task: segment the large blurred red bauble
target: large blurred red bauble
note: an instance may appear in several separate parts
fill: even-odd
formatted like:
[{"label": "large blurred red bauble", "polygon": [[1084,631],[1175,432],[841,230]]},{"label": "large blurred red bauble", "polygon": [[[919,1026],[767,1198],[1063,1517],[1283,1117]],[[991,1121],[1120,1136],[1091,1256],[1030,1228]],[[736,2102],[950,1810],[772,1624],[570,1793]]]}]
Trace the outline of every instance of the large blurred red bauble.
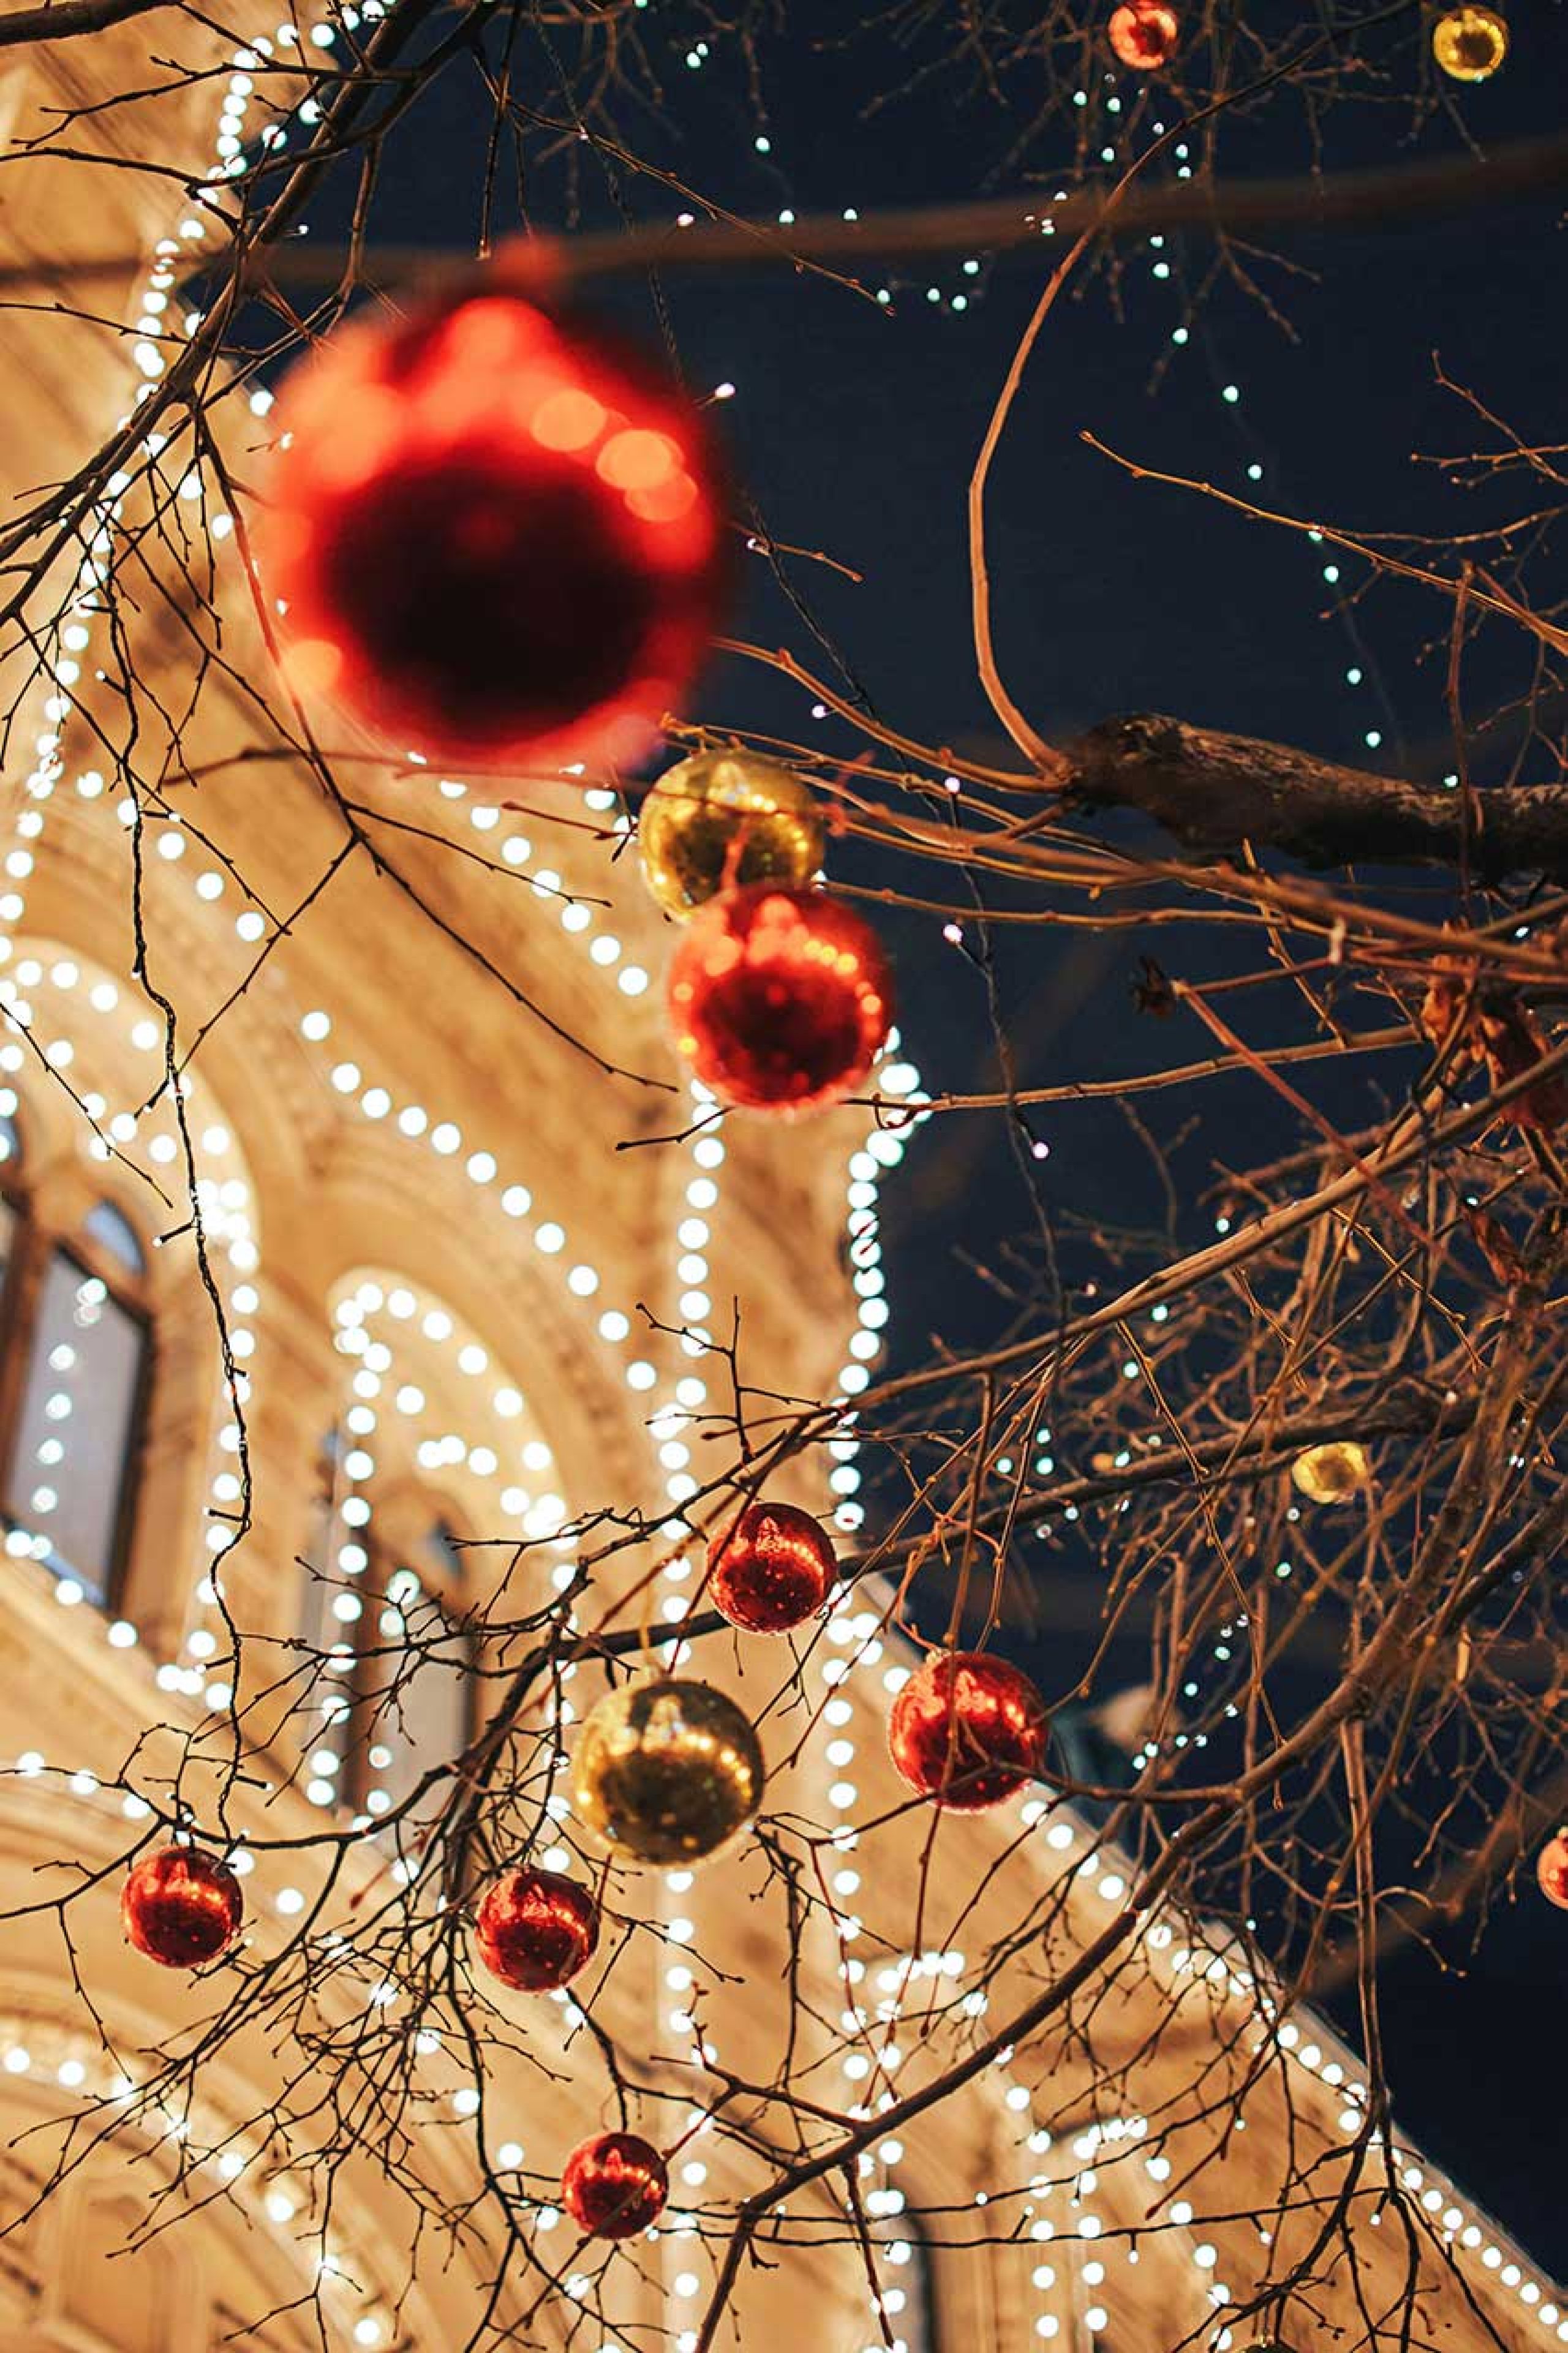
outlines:
[{"label": "large blurred red bauble", "polygon": [[1568,1910],[1568,1831],[1558,1831],[1542,1849],[1537,1862],[1538,1883],[1543,1894],[1557,1907]]},{"label": "large blurred red bauble", "polygon": [[227,1865],[195,1847],[171,1846],[141,1858],[131,1869],[121,1894],[121,1916],[127,1940],[143,1956],[170,1968],[196,1968],[218,1958],[236,1941],[243,1920],[243,1898],[238,1880]]},{"label": "large blurred red bauble", "polygon": [[1130,70],[1158,70],[1172,61],[1180,44],[1180,22],[1177,10],[1165,0],[1126,0],[1112,12],[1107,27],[1108,41],[1118,61]]},{"label": "large blurred red bauble", "polygon": [[659,2152],[639,2136],[613,2131],[584,2142],[570,2156],[564,2169],[561,2187],[564,2205],[583,2232],[595,2236],[620,2240],[639,2234],[655,2220],[665,2204],[668,2185],[666,2167]]},{"label": "large blurred red bauble", "polygon": [[1048,1721],[1042,1699],[1029,1678],[1005,1662],[985,1653],[956,1652],[933,1655],[910,1677],[895,1696],[888,1723],[889,1748],[897,1772],[912,1788],[955,1810],[980,1810],[1001,1802],[1041,1774],[1047,1756]]},{"label": "large blurred red bauble", "polygon": [[591,1891],[564,1874],[538,1867],[520,1866],[503,1873],[486,1891],[475,1915],[475,1941],[484,1967],[504,1985],[519,1990],[544,1991],[561,1988],[582,1970],[593,1956],[599,1937],[600,1910]]},{"label": "large blurred red bauble", "polygon": [[837,1573],[833,1546],[819,1522],[801,1509],[784,1504],[753,1503],[726,1532],[716,1533],[708,1545],[708,1591],[716,1609],[730,1624],[747,1631],[774,1633],[789,1630],[814,1616],[823,1607]]},{"label": "large blurred red bauble", "polygon": [[426,310],[398,326],[356,324],[334,335],[288,382],[278,412],[285,432],[257,533],[265,593],[281,602],[285,674],[299,692],[325,694],[398,751],[503,770],[641,757],[702,659],[724,605],[723,520],[712,450],[695,413],[595,327],[552,316],[517,294],[484,292]]},{"label": "large blurred red bauble", "polygon": [[673,960],[666,1000],[674,1042],[701,1081],[723,1102],[744,1108],[797,1113],[830,1104],[865,1082],[894,1015],[891,969],[875,934],[858,914],[825,892],[760,884],[717,895],[694,915]]}]

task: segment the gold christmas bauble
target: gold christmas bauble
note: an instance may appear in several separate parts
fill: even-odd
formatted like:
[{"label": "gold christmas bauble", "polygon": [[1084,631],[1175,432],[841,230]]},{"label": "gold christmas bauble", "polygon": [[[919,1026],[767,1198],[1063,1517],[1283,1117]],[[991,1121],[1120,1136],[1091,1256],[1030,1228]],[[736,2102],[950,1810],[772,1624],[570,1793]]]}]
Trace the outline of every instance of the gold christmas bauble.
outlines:
[{"label": "gold christmas bauble", "polygon": [[1332,1441],[1307,1449],[1295,1461],[1291,1474],[1297,1489],[1316,1504],[1335,1504],[1348,1501],[1370,1484],[1371,1466],[1365,1451],[1358,1442]]},{"label": "gold christmas bauble", "polygon": [[608,1694],[588,1713],[572,1758],[571,1803],[579,1820],[617,1857],[660,1866],[691,1862],[711,1856],[736,1838],[755,1817],[762,1799],[766,1775],[760,1746],[750,1720],[734,1702],[706,1683],[651,1678]]},{"label": "gold christmas bauble", "polygon": [[1509,49],[1509,32],[1506,18],[1497,8],[1479,5],[1466,5],[1448,8],[1436,20],[1432,34],[1433,55],[1441,69],[1451,78],[1465,82],[1480,82],[1489,79],[1502,66]]},{"label": "gold christmas bauble", "polygon": [[736,750],[694,754],[666,772],[648,793],[641,813],[638,839],[644,877],[652,894],[666,912],[683,920],[720,892],[761,881],[804,888],[823,864],[824,831],[815,797],[789,768],[768,758]]}]

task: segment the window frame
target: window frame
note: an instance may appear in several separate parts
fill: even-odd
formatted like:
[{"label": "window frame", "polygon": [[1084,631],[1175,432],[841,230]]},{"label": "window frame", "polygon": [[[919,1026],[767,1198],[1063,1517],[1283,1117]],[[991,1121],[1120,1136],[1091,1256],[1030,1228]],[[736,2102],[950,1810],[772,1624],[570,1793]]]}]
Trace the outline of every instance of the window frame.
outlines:
[{"label": "window frame", "polygon": [[16,1220],[0,1294],[0,1528],[42,1534],[11,1508],[16,1451],[35,1357],[43,1291],[56,1253],[83,1278],[102,1282],[107,1296],[137,1329],[138,1359],[120,1467],[119,1491],[100,1593],[92,1588],[97,1571],[60,1558],[60,1567],[41,1563],[56,1577],[74,1577],[88,1588],[93,1606],[110,1614],[123,1597],[130,1567],[144,1471],[156,1366],[156,1324],[148,1271],[135,1278],[116,1252],[84,1230],[86,1217],[103,1201],[122,1219],[148,1259],[142,1228],[111,1191],[95,1187],[80,1216],[68,1224],[39,1213],[37,1187],[27,1180],[26,1136],[18,1120],[12,1121],[21,1146],[13,1159],[0,1164],[0,1195]]},{"label": "window frame", "polygon": [[[323,1624],[313,1638],[323,1651],[335,1639],[351,1651],[351,1662],[339,1685],[347,1708],[325,1726],[337,1755],[336,1803],[351,1819],[366,1819],[374,1828],[382,1817],[370,1813],[366,1800],[384,1769],[370,1763],[378,1704],[393,1678],[366,1654],[380,1645],[379,1613],[392,1603],[388,1588],[401,1570],[411,1570],[449,1624],[457,1625],[469,1612],[456,1516],[441,1491],[415,1481],[396,1478],[383,1502],[391,1507],[378,1514],[374,1483],[367,1494],[369,1520],[352,1528],[352,1539],[366,1554],[365,1568],[354,1577],[334,1574],[328,1563],[304,1561],[295,1627],[297,1640],[311,1641],[310,1597],[319,1583],[328,1592],[354,1591],[362,1601],[358,1616],[341,1624],[335,1635]],[[324,1433],[317,1455],[323,1549],[332,1551],[342,1525],[341,1458],[350,1446],[341,1423]],[[461,1746],[470,1744],[481,1726],[482,1632],[472,1629],[467,1637],[463,1675],[463,1719],[459,1736]],[[418,1561],[413,1547],[398,1539],[407,1532],[409,1501],[418,1496],[419,1516],[453,1556],[445,1564]],[[303,1755],[320,1744],[321,1734],[311,1731],[302,1742]]]},{"label": "window frame", "polygon": [[[339,1773],[341,1800],[353,1817],[366,1816],[374,1827],[379,1818],[369,1813],[365,1800],[385,1769],[370,1763],[379,1702],[395,1676],[389,1676],[379,1691],[370,1685],[373,1663],[366,1654],[366,1627],[377,1636],[369,1648],[379,1648],[378,1615],[385,1607],[397,1607],[387,1596],[391,1581],[406,1568],[419,1577],[424,1595],[440,1609],[445,1623],[455,1630],[464,1614],[446,1577],[426,1572],[407,1557],[407,1548],[388,1543],[376,1529],[374,1508],[364,1545],[368,1556],[366,1570],[354,1582],[365,1600],[359,1618],[352,1622],[356,1634],[353,1673],[345,1679],[350,1702]],[[466,1639],[467,1655],[461,1672],[463,1719],[459,1736],[460,1749],[467,1746],[477,1734],[481,1719],[478,1703],[481,1638],[471,1630]],[[450,1535],[445,1515],[438,1512],[432,1524]]]}]

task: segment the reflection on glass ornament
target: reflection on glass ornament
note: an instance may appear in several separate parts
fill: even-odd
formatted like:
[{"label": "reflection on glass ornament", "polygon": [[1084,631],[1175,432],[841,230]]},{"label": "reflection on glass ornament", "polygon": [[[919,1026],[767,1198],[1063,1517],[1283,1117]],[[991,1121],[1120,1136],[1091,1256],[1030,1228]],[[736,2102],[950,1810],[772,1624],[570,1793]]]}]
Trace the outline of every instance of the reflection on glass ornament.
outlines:
[{"label": "reflection on glass ornament", "polygon": [[228,1866],[196,1847],[174,1845],[144,1856],[132,1865],[121,1894],[121,1916],[126,1938],[137,1951],[165,1967],[193,1968],[210,1963],[229,1949],[238,1936],[243,1919],[243,1899],[239,1882]]},{"label": "reflection on glass ornament", "polygon": [[1165,0],[1125,0],[1111,12],[1107,35],[1117,59],[1129,70],[1152,71],[1167,66],[1176,55],[1180,42],[1180,22],[1177,10]]},{"label": "reflection on glass ornament", "polygon": [[1435,59],[1445,74],[1457,80],[1473,83],[1488,80],[1503,64],[1509,50],[1509,32],[1506,19],[1500,11],[1489,5],[1467,5],[1446,9],[1433,26],[1432,47]]},{"label": "reflection on glass ornament", "polygon": [[702,659],[723,607],[722,504],[706,431],[685,401],[595,326],[549,314],[522,297],[497,290],[431,305],[396,323],[356,323],[335,333],[288,379],[278,409],[283,435],[257,528],[260,575],[279,608],[286,679],[302,696],[323,694],[374,732],[392,751],[502,771],[641,758]]},{"label": "reflection on glass ornament", "polygon": [[739,1107],[790,1113],[823,1107],[864,1084],[893,1018],[893,984],[890,965],[872,928],[849,907],[820,890],[786,890],[765,884],[721,894],[694,916],[673,960],[667,998],[673,1039],[697,1076],[721,1102]]},{"label": "reflection on glass ornament", "polygon": [[1330,1441],[1306,1449],[1292,1464],[1292,1480],[1298,1490],[1314,1503],[1328,1505],[1349,1501],[1370,1486],[1372,1467],[1363,1447],[1353,1441]]},{"label": "reflection on glass ornament", "polygon": [[763,1756],[751,1721],[735,1703],[709,1685],[694,1681],[652,1678],[629,1684],[599,1700],[583,1722],[572,1760],[571,1803],[576,1817],[612,1854],[623,1859],[663,1867],[711,1857],[742,1832],[760,1808],[765,1786]]},{"label": "reflection on glass ornament", "polygon": [[941,1652],[929,1657],[898,1691],[889,1715],[888,1741],[893,1762],[902,1778],[921,1796],[934,1796],[943,1807],[960,1811],[980,1810],[1002,1802],[1041,1774],[1047,1756],[1049,1727],[1044,1704],[1030,1678],[1004,1661],[982,1652]]},{"label": "reflection on glass ornament", "polygon": [[1568,1910],[1568,1830],[1559,1830],[1543,1846],[1537,1862],[1538,1884],[1549,1902],[1559,1908]]},{"label": "reflection on glass ornament", "polygon": [[588,2235],[617,2240],[637,2235],[649,2227],[663,2208],[667,2194],[667,2171],[662,2157],[644,2138],[626,2132],[609,2132],[581,2144],[568,2158],[561,2178],[562,2202],[580,2230]]},{"label": "reflection on glass ornament", "polygon": [[475,1915],[475,1940],[482,1964],[501,1982],[513,1989],[530,1991],[554,1990],[568,1983],[592,1958],[599,1933],[599,1907],[591,1891],[564,1874],[535,1866],[520,1866],[505,1872],[488,1887]]},{"label": "reflection on glass ornament", "polygon": [[737,749],[700,753],[682,761],[661,776],[643,800],[638,828],[639,850],[647,887],[661,907],[682,921],[722,891],[762,882],[809,885],[823,864],[824,832],[815,797],[791,770],[777,761]]},{"label": "reflection on glass ornament", "polygon": [[790,1630],[816,1615],[824,1607],[837,1571],[833,1548],[821,1525],[807,1512],[788,1504],[754,1503],[726,1530],[714,1535],[708,1548],[708,1595],[723,1617],[733,1625],[747,1631],[774,1633]]}]

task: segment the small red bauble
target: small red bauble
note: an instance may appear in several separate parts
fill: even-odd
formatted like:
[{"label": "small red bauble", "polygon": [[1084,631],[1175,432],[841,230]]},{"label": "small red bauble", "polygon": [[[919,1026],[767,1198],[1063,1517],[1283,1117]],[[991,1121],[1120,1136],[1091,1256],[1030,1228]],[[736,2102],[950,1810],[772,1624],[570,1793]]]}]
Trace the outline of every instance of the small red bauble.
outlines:
[{"label": "small red bauble", "polygon": [[534,1866],[520,1866],[506,1872],[487,1889],[475,1915],[475,1936],[480,1956],[488,1971],[510,1989],[544,1992],[565,1986],[587,1966],[596,1949],[599,1927],[599,1906],[590,1891],[564,1874]]},{"label": "small red bauble", "polygon": [[1568,1830],[1559,1830],[1542,1849],[1537,1862],[1537,1878],[1542,1892],[1553,1905],[1568,1911]]},{"label": "small red bauble", "polygon": [[656,2220],[666,2200],[668,2182],[666,2167],[659,2152],[639,2136],[613,2131],[585,2142],[573,2152],[564,2168],[561,2186],[564,2205],[582,2232],[589,2235],[620,2240],[639,2234]]},{"label": "small red bauble", "polygon": [[483,292],[423,311],[397,327],[358,324],[334,336],[288,384],[279,411],[286,431],[258,531],[260,577],[281,607],[285,674],[299,691],[324,693],[399,751],[499,769],[641,757],[702,659],[724,605],[723,517],[713,455],[695,413],[595,327],[554,317],[515,294]]},{"label": "small red bauble", "polygon": [[1118,61],[1130,70],[1155,71],[1171,63],[1180,45],[1180,22],[1177,10],[1165,0],[1126,0],[1112,12],[1107,27],[1108,41]]},{"label": "small red bauble", "polygon": [[828,1105],[864,1083],[893,1018],[892,972],[874,933],[856,913],[821,891],[758,884],[714,897],[692,918],[672,964],[667,1005],[675,1044],[698,1077],[721,1102],[750,1109],[795,1113]]},{"label": "small red bauble", "polygon": [[751,1632],[780,1633],[800,1625],[822,1609],[836,1576],[835,1556],[828,1535],[818,1521],[807,1513],[786,1504],[753,1503],[726,1531],[713,1536],[708,1546],[709,1594],[721,1615],[734,1626]]},{"label": "small red bauble", "polygon": [[196,1968],[217,1959],[231,1947],[239,1932],[243,1917],[243,1897],[238,1881],[229,1867],[197,1848],[175,1845],[150,1853],[132,1865],[121,1894],[121,1916],[126,1938],[143,1955],[168,1968]]},{"label": "small red bauble", "polygon": [[1005,1662],[982,1652],[940,1653],[927,1660],[898,1692],[889,1715],[889,1748],[897,1772],[914,1790],[956,1810],[979,1810],[999,1804],[1042,1773],[1047,1754],[1048,1721],[1042,1699],[1029,1678]]}]

